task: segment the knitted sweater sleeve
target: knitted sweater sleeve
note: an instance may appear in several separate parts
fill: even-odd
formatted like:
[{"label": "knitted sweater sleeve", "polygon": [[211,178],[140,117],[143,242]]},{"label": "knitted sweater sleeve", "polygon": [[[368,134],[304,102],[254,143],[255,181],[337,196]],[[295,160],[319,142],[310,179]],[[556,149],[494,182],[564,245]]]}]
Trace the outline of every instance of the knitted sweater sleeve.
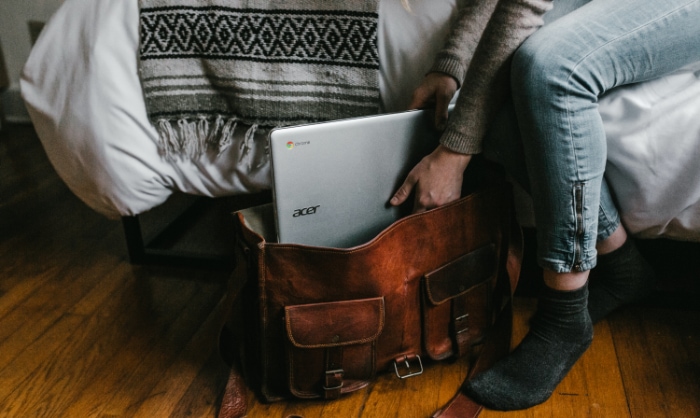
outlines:
[{"label": "knitted sweater sleeve", "polygon": [[[510,58],[516,49],[535,31],[543,24],[542,16],[551,9],[553,0],[499,0],[476,46],[474,46],[473,29],[468,28],[469,22],[461,18],[453,31],[453,36],[446,44],[446,52],[455,57],[460,56],[461,64],[467,66],[459,97],[440,142],[444,146],[454,151],[466,154],[480,153],[482,149],[482,142],[489,124],[504,101],[509,90],[509,66]],[[472,53],[474,58],[468,60]],[[491,0],[483,0],[486,4]]]},{"label": "knitted sweater sleeve", "polygon": [[442,50],[437,53],[434,63],[430,71],[446,73],[456,79],[460,85],[463,82],[465,75],[483,32],[499,0],[463,0],[458,11],[458,18],[454,24]]}]

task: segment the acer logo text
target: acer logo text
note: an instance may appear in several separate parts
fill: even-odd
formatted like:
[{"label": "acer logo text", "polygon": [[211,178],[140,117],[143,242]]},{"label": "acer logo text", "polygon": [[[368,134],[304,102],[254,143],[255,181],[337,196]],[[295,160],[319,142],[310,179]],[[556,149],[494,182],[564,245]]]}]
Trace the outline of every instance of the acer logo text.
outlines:
[{"label": "acer logo text", "polygon": [[307,215],[315,214],[320,205],[316,205],[318,206],[313,206],[305,208],[297,209],[294,211],[293,216],[294,217],[306,216]]}]

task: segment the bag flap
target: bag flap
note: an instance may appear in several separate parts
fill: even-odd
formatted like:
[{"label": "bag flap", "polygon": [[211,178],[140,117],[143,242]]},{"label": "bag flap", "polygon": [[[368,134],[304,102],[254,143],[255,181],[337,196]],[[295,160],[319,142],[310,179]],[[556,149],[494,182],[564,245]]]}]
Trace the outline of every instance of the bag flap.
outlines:
[{"label": "bag flap", "polygon": [[431,303],[437,305],[466,292],[471,288],[491,278],[497,272],[497,264],[496,249],[494,244],[489,244],[462,256],[425,275],[426,292]]},{"label": "bag flap", "polygon": [[373,341],[381,334],[384,324],[384,297],[375,298],[291,306],[285,307],[285,320],[288,337],[293,345],[300,348],[324,348],[366,343]]}]

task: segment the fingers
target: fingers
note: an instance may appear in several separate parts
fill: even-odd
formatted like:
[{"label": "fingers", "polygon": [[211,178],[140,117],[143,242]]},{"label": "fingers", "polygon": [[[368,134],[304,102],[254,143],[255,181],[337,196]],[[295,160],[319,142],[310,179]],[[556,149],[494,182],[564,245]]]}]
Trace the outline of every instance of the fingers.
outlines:
[{"label": "fingers", "polygon": [[424,90],[421,86],[415,90],[412,96],[410,104],[408,105],[408,109],[421,109],[427,107],[430,103],[431,95]]},{"label": "fingers", "polygon": [[412,213],[421,213],[433,208],[433,207],[423,203],[418,195],[417,194],[414,200],[414,204]]},{"label": "fingers", "polygon": [[454,78],[447,74],[436,72],[431,72],[425,76],[420,86],[414,90],[411,101],[409,105],[409,109],[418,109],[435,106],[435,127],[441,131],[445,129],[447,122],[449,105],[458,88],[458,83]]},{"label": "fingers", "polygon": [[414,187],[416,182],[410,174],[404,182],[396,192],[389,202],[392,206],[396,206],[400,205],[406,201]]},{"label": "fingers", "polygon": [[436,128],[440,131],[444,131],[446,127],[449,114],[448,113],[449,106],[452,96],[450,95],[440,95],[436,101],[435,108],[435,124]]}]

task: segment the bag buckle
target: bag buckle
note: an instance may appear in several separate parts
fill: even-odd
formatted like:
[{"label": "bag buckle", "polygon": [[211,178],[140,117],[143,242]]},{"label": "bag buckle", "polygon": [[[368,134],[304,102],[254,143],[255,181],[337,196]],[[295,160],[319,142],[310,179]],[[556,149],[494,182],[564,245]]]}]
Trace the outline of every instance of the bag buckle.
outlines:
[{"label": "bag buckle", "polygon": [[343,381],[342,379],[344,375],[344,369],[337,369],[335,370],[330,370],[325,372],[327,383],[331,379],[335,378],[339,378],[340,382],[338,385],[332,387],[328,387],[324,384],[323,387],[324,391],[331,391],[338,390],[342,389],[343,385]]},{"label": "bag buckle", "polygon": [[[416,354],[416,355],[410,357],[406,355],[404,355],[402,360],[401,358],[394,360],[394,366],[395,372],[398,378],[403,379],[419,375],[423,373],[423,367],[422,362],[420,356]],[[403,372],[400,373],[398,363],[402,361],[403,365],[402,368]],[[417,366],[412,369],[411,362],[417,363]]]}]

